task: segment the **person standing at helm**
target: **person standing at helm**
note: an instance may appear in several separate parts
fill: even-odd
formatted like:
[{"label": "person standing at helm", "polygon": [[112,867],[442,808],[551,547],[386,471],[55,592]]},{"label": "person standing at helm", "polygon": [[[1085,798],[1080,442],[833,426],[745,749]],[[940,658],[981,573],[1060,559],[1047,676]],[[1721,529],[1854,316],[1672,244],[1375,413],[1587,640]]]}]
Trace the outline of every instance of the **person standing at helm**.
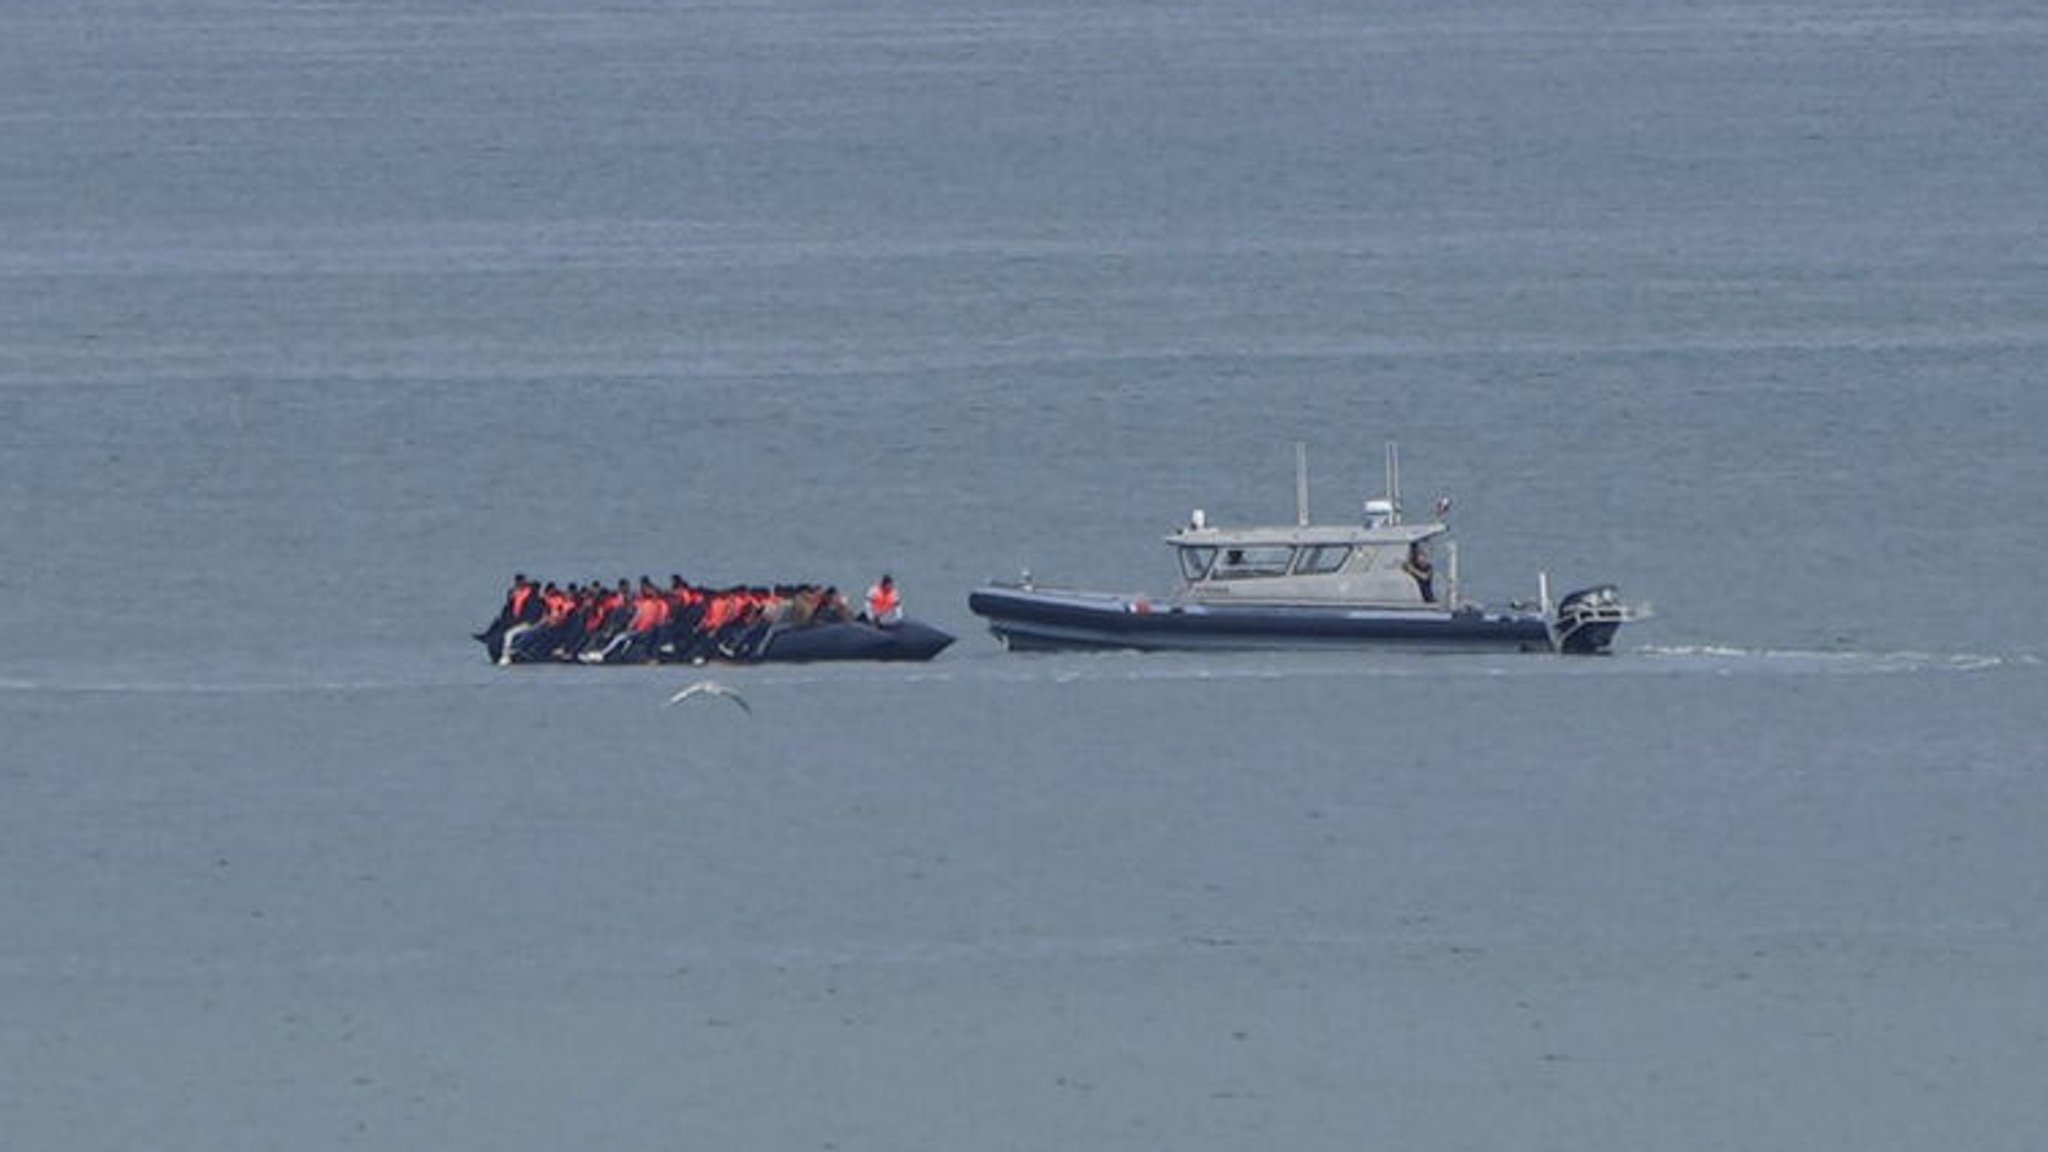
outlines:
[{"label": "person standing at helm", "polygon": [[1401,566],[1416,582],[1421,597],[1425,602],[1434,603],[1436,599],[1433,580],[1434,570],[1426,548],[1421,540],[1411,542],[1408,559]]},{"label": "person standing at helm", "polygon": [[894,625],[902,620],[901,598],[891,575],[885,574],[866,592],[866,616],[873,623],[884,626]]}]

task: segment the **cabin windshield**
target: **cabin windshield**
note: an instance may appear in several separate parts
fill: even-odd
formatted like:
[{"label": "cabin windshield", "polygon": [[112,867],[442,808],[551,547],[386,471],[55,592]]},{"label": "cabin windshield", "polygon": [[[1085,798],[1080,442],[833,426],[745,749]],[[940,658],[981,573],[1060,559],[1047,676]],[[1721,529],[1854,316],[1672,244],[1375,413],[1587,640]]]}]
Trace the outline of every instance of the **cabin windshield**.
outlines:
[{"label": "cabin windshield", "polygon": [[1234,547],[1226,549],[1211,574],[1213,579],[1228,579],[1281,576],[1286,575],[1292,564],[1294,548],[1286,545]]},{"label": "cabin windshield", "polygon": [[1323,545],[1302,548],[1295,569],[1297,574],[1321,575],[1335,572],[1344,566],[1352,551],[1348,545]]},{"label": "cabin windshield", "polygon": [[1207,573],[1216,556],[1218,549],[1212,546],[1185,546],[1178,549],[1179,559],[1184,579],[1191,583],[1201,580]]}]

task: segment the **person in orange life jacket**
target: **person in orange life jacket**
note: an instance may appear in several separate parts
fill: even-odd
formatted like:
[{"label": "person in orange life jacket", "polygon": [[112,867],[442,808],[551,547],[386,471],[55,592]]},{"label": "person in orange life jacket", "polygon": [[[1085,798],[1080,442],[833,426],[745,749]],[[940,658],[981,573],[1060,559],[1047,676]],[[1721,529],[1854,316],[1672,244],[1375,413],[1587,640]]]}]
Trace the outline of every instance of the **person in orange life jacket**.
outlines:
[{"label": "person in orange life jacket", "polygon": [[567,636],[563,645],[563,655],[572,658],[577,655],[593,631],[602,626],[606,617],[605,604],[606,590],[600,582],[594,580],[582,585],[572,585],[571,590],[575,598],[575,606],[570,617]]},{"label": "person in orange life jacket", "polygon": [[703,610],[704,596],[679,574],[672,574],[670,584],[665,594],[669,609],[669,616],[657,640],[658,648],[667,651],[678,651],[687,646]]},{"label": "person in orange life jacket", "polygon": [[522,574],[515,574],[513,586],[508,592],[506,608],[508,622],[530,622],[538,619],[541,612],[541,588],[538,582]]},{"label": "person in orange life jacket", "polygon": [[735,658],[740,656],[760,617],[761,612],[760,603],[750,588],[742,591],[736,598],[735,607],[726,625],[719,630],[716,638],[719,654],[727,658]]},{"label": "person in orange life jacket", "polygon": [[621,622],[592,662],[623,662],[652,659],[654,655],[654,639],[662,621],[663,605],[651,584],[643,577],[638,591],[629,593],[630,585],[622,579],[616,593],[622,601],[616,614]]},{"label": "person in orange life jacket", "polygon": [[674,612],[672,601],[658,589],[650,586],[648,599],[650,606],[651,625],[645,632],[644,649],[635,653],[651,663],[659,659],[661,645],[668,636],[674,620]]},{"label": "person in orange life jacket", "polygon": [[701,602],[693,612],[688,631],[679,634],[676,644],[676,656],[698,663],[714,654],[721,634],[736,618],[742,606],[738,588],[701,591]]},{"label": "person in orange life jacket", "polygon": [[738,617],[744,606],[743,596],[739,588],[728,588],[714,593],[698,628],[699,632],[714,639],[728,627]]},{"label": "person in orange life jacket", "polygon": [[553,650],[561,639],[561,631],[574,607],[574,598],[550,580],[543,586],[536,598],[540,605],[540,614],[537,620],[516,625],[507,630],[500,659],[501,664],[542,658]]},{"label": "person in orange life jacket", "polygon": [[545,641],[529,641],[529,644],[537,644],[540,655],[557,655],[564,646],[581,637],[581,618],[586,602],[585,594],[581,585],[572,582],[556,591],[553,597],[544,599],[544,611],[541,624],[546,636]]},{"label": "person in orange life jacket", "polygon": [[888,626],[899,623],[902,618],[901,598],[891,575],[884,574],[877,584],[869,588],[866,594],[866,606],[865,619],[877,625]]},{"label": "person in orange life jacket", "polygon": [[539,613],[538,586],[523,573],[515,573],[499,613],[483,632],[473,634],[474,638],[484,643],[491,660],[496,661],[501,657],[505,633],[516,624],[538,619]]},{"label": "person in orange life jacket", "polygon": [[606,589],[594,581],[590,586],[590,601],[584,615],[582,638],[572,655],[584,662],[597,662],[610,642],[624,627],[629,586],[622,578],[615,589]]},{"label": "person in orange life jacket", "polygon": [[521,618],[506,629],[501,640],[498,662],[502,665],[509,664],[527,656],[535,633],[541,628],[545,617],[546,598],[555,587],[552,582],[534,588],[521,603]]},{"label": "person in orange life jacket", "polygon": [[607,659],[650,660],[655,658],[659,632],[669,619],[668,603],[651,581],[643,577],[633,605],[633,612],[624,634],[606,653]]},{"label": "person in orange life jacket", "polygon": [[544,626],[559,627],[568,622],[578,606],[580,586],[573,584],[554,589],[552,593],[543,595],[544,609],[542,620]]},{"label": "person in orange life jacket", "polygon": [[720,627],[715,630],[713,637],[720,654],[729,657],[736,656],[743,650],[745,642],[760,621],[766,597],[764,590],[749,586],[738,586],[731,590],[728,609]]},{"label": "person in orange life jacket", "polygon": [[734,654],[743,659],[752,659],[761,653],[777,626],[784,623],[788,615],[790,589],[785,586],[755,589],[755,599],[745,619],[746,627],[734,646]]}]

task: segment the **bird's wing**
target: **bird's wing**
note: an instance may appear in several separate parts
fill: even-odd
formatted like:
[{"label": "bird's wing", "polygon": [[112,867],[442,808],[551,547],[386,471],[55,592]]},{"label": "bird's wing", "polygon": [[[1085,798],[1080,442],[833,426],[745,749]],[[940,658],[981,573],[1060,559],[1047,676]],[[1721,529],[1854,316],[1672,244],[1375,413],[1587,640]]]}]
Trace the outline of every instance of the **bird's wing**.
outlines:
[{"label": "bird's wing", "polygon": [[669,699],[668,704],[675,704],[700,693],[706,693],[732,701],[744,711],[751,715],[751,706],[740,693],[726,686],[710,681],[701,681],[691,684],[673,694]]}]

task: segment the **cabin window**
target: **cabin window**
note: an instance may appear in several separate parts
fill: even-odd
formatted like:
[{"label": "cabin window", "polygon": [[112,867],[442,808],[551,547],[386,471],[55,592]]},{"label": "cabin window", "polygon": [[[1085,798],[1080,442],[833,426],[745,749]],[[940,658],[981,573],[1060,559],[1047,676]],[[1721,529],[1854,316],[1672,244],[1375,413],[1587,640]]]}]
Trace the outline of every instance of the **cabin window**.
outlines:
[{"label": "cabin window", "polygon": [[1295,570],[1299,574],[1326,574],[1335,572],[1342,568],[1352,550],[1346,545],[1326,545],[1302,548]]},{"label": "cabin window", "polygon": [[1294,550],[1291,546],[1253,546],[1226,549],[1213,574],[1217,579],[1280,576],[1286,574],[1291,566]]},{"label": "cabin window", "polygon": [[1216,556],[1218,549],[1210,546],[1184,547],[1179,549],[1179,558],[1184,577],[1189,583],[1201,580],[1208,571]]}]

